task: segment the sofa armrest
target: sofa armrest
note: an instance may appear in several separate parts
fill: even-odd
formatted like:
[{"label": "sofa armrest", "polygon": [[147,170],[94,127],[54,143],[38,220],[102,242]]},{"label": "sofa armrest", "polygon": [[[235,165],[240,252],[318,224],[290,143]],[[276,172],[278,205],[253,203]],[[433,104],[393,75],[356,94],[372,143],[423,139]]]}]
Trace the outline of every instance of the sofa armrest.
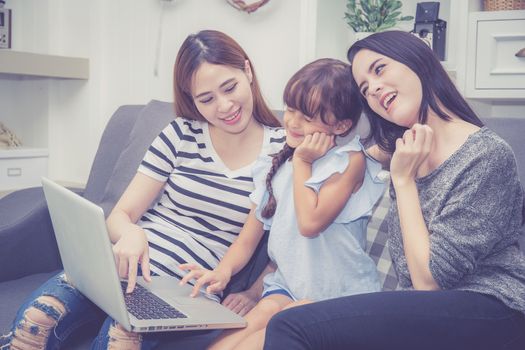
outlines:
[{"label": "sofa armrest", "polygon": [[[42,187],[36,187],[15,191],[0,199],[0,282],[16,279],[28,275],[56,270],[62,267],[52,225]],[[82,195],[82,190],[73,190]]]}]

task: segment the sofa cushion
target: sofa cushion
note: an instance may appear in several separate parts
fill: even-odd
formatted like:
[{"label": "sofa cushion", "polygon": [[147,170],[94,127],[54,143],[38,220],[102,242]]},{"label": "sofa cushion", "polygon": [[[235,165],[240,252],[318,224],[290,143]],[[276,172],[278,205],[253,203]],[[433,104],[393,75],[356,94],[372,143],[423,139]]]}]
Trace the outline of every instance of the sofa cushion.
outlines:
[{"label": "sofa cushion", "polygon": [[[0,282],[7,281],[36,273],[51,271],[61,268],[61,263],[49,213],[43,192],[42,187],[35,187],[19,190],[11,193],[1,199],[0,204]],[[79,194],[83,194],[81,189],[69,188]]]},{"label": "sofa cushion", "polygon": [[103,209],[106,215],[109,215],[114,206],[136,173],[139,165],[143,158],[147,149],[153,141],[158,135],[175,117],[172,103],[158,101],[152,100],[141,110],[135,123],[128,137],[127,143],[124,149],[116,160],[112,173],[108,180],[99,204]]},{"label": "sofa cushion", "polygon": [[125,105],[118,108],[110,118],[104,130],[92,165],[84,194],[84,197],[93,202],[99,204],[103,199],[105,190],[107,183],[111,176],[116,163],[121,153],[127,145],[130,134],[134,126],[140,112],[144,107],[144,105]]},{"label": "sofa cushion", "polygon": [[377,267],[382,288],[383,291],[389,291],[398,289],[398,281],[387,246],[387,237],[388,239],[387,224],[385,218],[388,212],[390,204],[390,199],[388,187],[381,198],[375,206],[373,212],[373,214],[369,222],[367,230],[367,252],[374,261]]}]

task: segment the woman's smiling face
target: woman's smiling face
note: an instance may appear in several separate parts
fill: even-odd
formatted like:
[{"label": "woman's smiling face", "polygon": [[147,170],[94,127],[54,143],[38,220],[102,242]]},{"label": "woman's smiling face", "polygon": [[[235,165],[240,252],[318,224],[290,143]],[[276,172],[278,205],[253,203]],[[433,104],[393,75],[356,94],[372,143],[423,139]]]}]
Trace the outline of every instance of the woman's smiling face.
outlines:
[{"label": "woman's smiling face", "polygon": [[252,80],[252,74],[247,61],[245,70],[239,69],[224,65],[217,65],[204,62],[194,73],[191,90],[196,108],[207,121],[212,125],[225,132],[235,134],[242,133],[252,121],[253,105],[253,96],[250,85]]},{"label": "woman's smiling face", "polygon": [[352,73],[361,93],[366,99],[369,106],[373,111],[385,119],[400,126],[409,128],[419,121],[419,115],[422,99],[422,88],[421,81],[417,75],[407,66],[389,57],[367,49],[362,49],[355,56],[352,63]]}]

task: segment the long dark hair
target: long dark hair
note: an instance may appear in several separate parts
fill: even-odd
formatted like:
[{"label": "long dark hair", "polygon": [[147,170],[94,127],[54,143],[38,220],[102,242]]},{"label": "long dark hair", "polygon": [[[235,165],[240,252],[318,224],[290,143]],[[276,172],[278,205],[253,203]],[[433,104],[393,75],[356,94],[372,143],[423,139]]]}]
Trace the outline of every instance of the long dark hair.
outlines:
[{"label": "long dark hair", "polygon": [[[422,87],[422,99],[419,114],[419,123],[426,123],[429,109],[433,110],[443,121],[452,119],[439,105],[440,102],[444,108],[466,121],[481,127],[483,123],[476,115],[459,92],[434,53],[422,40],[409,33],[398,31],[388,31],[373,34],[354,43],[349,49],[347,54],[348,60],[352,63],[357,53],[364,48],[388,57],[409,67],[420,79]],[[374,140],[383,151],[394,153],[396,139],[402,136],[406,128],[399,126],[384,119],[374,112],[364,100],[364,111],[370,121],[370,132],[365,141]],[[352,79],[353,86],[357,88],[356,81]]]},{"label": "long dark hair", "polygon": [[[287,107],[291,108],[311,117],[319,116],[324,123],[328,123],[327,117],[331,112],[337,121],[352,120],[352,125],[342,136],[347,135],[351,130],[358,123],[362,110],[358,89],[356,89],[349,83],[352,77],[351,66],[337,59],[323,58],[308,64],[295,73],[288,82],[284,90],[283,99]],[[261,213],[263,217],[268,218],[274,215],[276,207],[276,200],[273,194],[272,181],[273,177],[282,164],[293,156],[294,149],[286,144],[283,150],[273,156],[272,165],[266,179],[266,184],[269,195],[269,199]]]},{"label": "long dark hair", "polygon": [[[174,67],[174,102],[176,115],[188,119],[206,121],[197,109],[190,91],[192,78],[195,72],[203,62],[219,65],[224,65],[239,69],[244,71],[246,59],[251,63],[246,53],[236,41],[222,32],[211,30],[204,30],[194,34],[189,35],[184,41],[179,50]],[[251,87],[253,98],[253,117],[260,123],[264,125],[277,127],[281,124],[267,105],[262,96],[255,71],[252,65],[251,69],[253,77]]]}]

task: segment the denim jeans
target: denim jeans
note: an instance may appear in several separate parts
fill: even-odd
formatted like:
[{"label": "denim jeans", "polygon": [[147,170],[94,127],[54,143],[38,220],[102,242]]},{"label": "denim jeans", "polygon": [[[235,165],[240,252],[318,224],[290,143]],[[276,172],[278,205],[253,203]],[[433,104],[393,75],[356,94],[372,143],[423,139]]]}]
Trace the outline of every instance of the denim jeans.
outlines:
[{"label": "denim jeans", "polygon": [[[221,330],[195,331],[190,331],[159,332],[143,333],[142,334],[141,350],[147,350],[154,349],[161,344],[168,344],[172,347],[188,349],[205,349],[219,334]],[[109,332],[110,326],[115,324],[115,322],[112,318],[107,317],[99,333],[92,344],[92,350],[105,350],[108,348],[109,338]]]},{"label": "denim jeans", "polygon": [[525,350],[525,315],[508,307],[494,297],[472,292],[458,291],[393,291],[356,295],[315,303],[286,310],[274,316],[267,327],[264,350],[284,349],[288,350],[309,349],[358,349],[367,350],[384,349],[467,350],[472,349],[489,350]]},{"label": "denim jeans", "polygon": [[11,337],[6,341],[10,341],[16,329],[20,324],[27,309],[35,307],[41,310],[52,317],[57,317],[56,312],[51,308],[37,302],[36,299],[42,296],[51,296],[61,301],[66,310],[65,314],[59,321],[49,337],[47,342],[46,349],[58,349],[72,332],[89,323],[98,321],[102,323],[105,315],[99,308],[85,297],[77,290],[65,281],[63,271],[50,279],[32,293],[24,302],[18,311],[11,330]]}]

